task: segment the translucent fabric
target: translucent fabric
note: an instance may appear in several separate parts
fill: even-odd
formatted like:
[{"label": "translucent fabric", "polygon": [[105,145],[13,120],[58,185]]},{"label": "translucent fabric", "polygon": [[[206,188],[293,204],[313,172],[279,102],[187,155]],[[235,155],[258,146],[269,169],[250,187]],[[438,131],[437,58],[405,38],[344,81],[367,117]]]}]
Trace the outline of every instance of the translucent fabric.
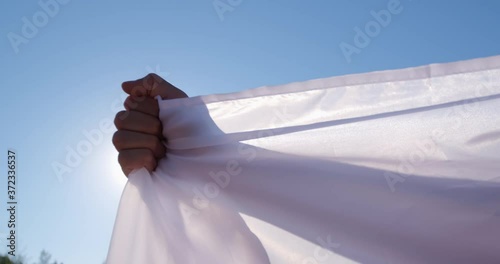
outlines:
[{"label": "translucent fabric", "polygon": [[145,263],[189,264],[194,263],[298,263],[500,263],[500,56],[497,56],[453,63],[320,79],[279,86],[258,88],[236,93],[159,101],[163,132],[168,141],[168,153],[151,175],[144,168],[131,173],[120,202],[107,260],[108,264]]}]

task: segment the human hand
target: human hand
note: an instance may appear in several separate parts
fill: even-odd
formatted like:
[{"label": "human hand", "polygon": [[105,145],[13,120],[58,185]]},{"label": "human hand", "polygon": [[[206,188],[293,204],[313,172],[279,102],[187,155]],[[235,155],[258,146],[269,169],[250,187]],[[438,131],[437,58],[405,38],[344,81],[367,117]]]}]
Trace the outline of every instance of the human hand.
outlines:
[{"label": "human hand", "polygon": [[167,99],[184,98],[188,97],[184,92],[166,81],[156,74],[151,73],[143,78],[133,81],[124,82],[122,85],[123,90],[129,95],[125,100],[124,105],[126,110],[118,112],[114,121],[117,131],[113,136],[113,143],[119,153],[118,160],[123,172],[127,176],[132,170],[144,167],[150,172],[154,171],[157,165],[157,161],[166,155],[166,150],[163,142],[165,139],[162,134],[162,125],[159,119],[159,110],[158,103],[155,97],[159,95],[163,99]]}]

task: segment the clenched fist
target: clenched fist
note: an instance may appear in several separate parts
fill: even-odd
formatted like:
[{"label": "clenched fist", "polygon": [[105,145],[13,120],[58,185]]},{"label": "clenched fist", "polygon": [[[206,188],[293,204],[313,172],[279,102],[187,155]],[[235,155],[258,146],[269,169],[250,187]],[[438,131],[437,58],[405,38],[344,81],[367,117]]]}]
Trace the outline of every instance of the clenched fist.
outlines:
[{"label": "clenched fist", "polygon": [[143,78],[133,81],[124,82],[122,85],[123,90],[129,95],[124,103],[126,111],[120,111],[116,116],[114,122],[118,130],[113,136],[113,143],[119,153],[118,160],[123,172],[127,176],[132,170],[144,167],[150,172],[154,171],[157,165],[157,161],[165,155],[166,150],[163,144],[164,139],[162,135],[162,125],[158,117],[159,111],[157,100],[153,98],[159,95],[163,99],[184,98],[188,96],[182,91],[155,74],[149,74]]}]

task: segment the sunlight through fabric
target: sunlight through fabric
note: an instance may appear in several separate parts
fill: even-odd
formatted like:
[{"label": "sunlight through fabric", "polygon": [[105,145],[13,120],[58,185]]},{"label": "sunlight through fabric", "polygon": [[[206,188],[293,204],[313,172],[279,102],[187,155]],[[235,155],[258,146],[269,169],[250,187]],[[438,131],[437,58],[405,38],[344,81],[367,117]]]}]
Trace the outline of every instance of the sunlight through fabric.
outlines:
[{"label": "sunlight through fabric", "polygon": [[164,136],[168,138],[167,155],[151,175],[144,169],[132,171],[122,195],[107,259],[107,264],[150,263],[192,264],[197,263],[228,263],[249,264],[262,263],[305,264],[340,263],[500,263],[500,118],[500,56],[444,64],[327,78],[270,87],[261,87],[236,93],[159,101]]}]

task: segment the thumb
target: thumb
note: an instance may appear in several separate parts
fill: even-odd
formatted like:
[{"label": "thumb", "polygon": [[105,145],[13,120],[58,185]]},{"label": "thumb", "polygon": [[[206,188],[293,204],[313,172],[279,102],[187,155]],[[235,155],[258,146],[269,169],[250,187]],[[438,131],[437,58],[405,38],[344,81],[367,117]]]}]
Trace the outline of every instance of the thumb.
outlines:
[{"label": "thumb", "polygon": [[153,98],[159,95],[163,100],[170,99],[184,98],[188,97],[186,93],[181,90],[165,80],[156,74],[150,73],[144,77],[133,81],[129,81],[122,83],[122,87],[125,92],[130,95],[137,97],[148,96]]}]

